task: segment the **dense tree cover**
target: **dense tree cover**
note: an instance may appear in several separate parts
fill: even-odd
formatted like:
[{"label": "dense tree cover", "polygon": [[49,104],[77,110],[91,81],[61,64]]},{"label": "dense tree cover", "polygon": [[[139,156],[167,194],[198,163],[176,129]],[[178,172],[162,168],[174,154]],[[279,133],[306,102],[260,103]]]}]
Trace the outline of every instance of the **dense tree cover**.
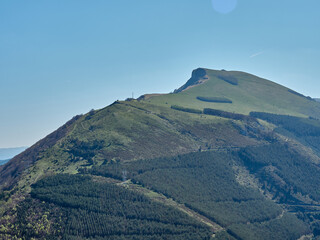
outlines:
[{"label": "dense tree cover", "polygon": [[176,105],[172,105],[171,108],[172,109],[181,111],[186,112],[200,114],[203,112],[200,110],[191,108],[187,108]]},{"label": "dense tree cover", "polygon": [[254,173],[258,175],[260,179],[268,180],[270,187],[276,188],[283,196],[278,196],[281,202],[300,202],[294,198],[291,193],[296,193],[300,192],[304,195],[308,195],[315,200],[320,201],[320,191],[319,187],[320,183],[320,168],[298,153],[292,151],[285,145],[278,143],[274,143],[269,145],[254,147],[248,147],[240,151],[239,155],[245,165]]},{"label": "dense tree cover", "polygon": [[290,214],[285,213],[284,216],[278,219],[274,219],[270,221],[261,223],[245,224],[236,224],[231,226],[229,232],[232,236],[233,231],[242,239],[252,240],[275,239],[299,239],[303,234],[307,234],[308,230],[305,224],[301,224],[301,222],[297,218]]},{"label": "dense tree cover", "polygon": [[57,239],[61,234],[61,226],[64,222],[62,213],[58,207],[53,204],[51,204],[34,199],[27,196],[24,201],[20,202],[16,207],[8,209],[7,210],[5,215],[1,216],[0,221],[0,239],[18,239],[23,240],[28,239],[45,239],[52,240]]},{"label": "dense tree cover", "polygon": [[239,155],[243,162],[251,172],[264,181],[264,186],[266,190],[272,193],[277,201],[287,205],[288,210],[297,214],[297,216],[311,227],[313,232],[316,236],[320,234],[320,220],[318,210],[318,205],[308,204],[304,203],[302,199],[297,197],[303,195],[319,202],[320,198],[319,183],[320,185],[320,167],[309,161],[309,160],[285,146],[278,143],[275,143],[267,146],[253,147],[246,148],[239,152]]},{"label": "dense tree cover", "polygon": [[312,207],[310,211],[304,211],[303,206],[298,208],[302,208],[302,211],[298,211],[297,216],[311,227],[313,231],[314,236],[316,236],[318,237],[314,239],[320,239],[320,213],[318,209],[312,209]]},{"label": "dense tree cover", "polygon": [[309,118],[303,118],[292,116],[284,115],[280,115],[268,113],[260,112],[252,112],[251,111],[250,116],[257,118],[259,118],[267,121],[284,128],[285,129],[291,132],[300,137],[311,136],[320,136],[320,121],[315,119]]},{"label": "dense tree cover", "polygon": [[206,107],[203,111],[204,114],[212,115],[221,117],[234,119],[237,120],[255,121],[255,119],[256,118],[241,114],[240,114],[229,112],[224,111],[215,109],[207,108]]},{"label": "dense tree cover", "polygon": [[93,182],[89,176],[73,175],[56,175],[39,181],[33,185],[31,195],[33,198],[58,207],[63,215],[64,223],[60,224],[61,228],[61,234],[66,239],[80,239],[84,238],[101,239],[210,239],[211,232],[208,227],[192,219],[184,213],[170,207],[154,202],[142,195],[113,184],[103,182]]},{"label": "dense tree cover", "polygon": [[305,142],[318,153],[319,156],[320,152],[320,136],[306,136],[303,138],[304,142]]},{"label": "dense tree cover", "polygon": [[88,142],[81,141],[77,139],[72,139],[69,141],[70,147],[69,152],[73,154],[74,156],[79,157],[90,158],[94,156],[95,154],[94,150],[95,151],[98,150],[104,147],[104,141],[100,140],[95,140]]},{"label": "dense tree cover", "polygon": [[61,234],[62,226],[64,223],[64,215],[56,205],[45,202],[42,202],[36,199],[28,198],[20,204],[17,209],[17,219],[14,225],[17,225],[16,230],[13,234],[20,237],[24,239],[32,239],[32,238],[53,240],[58,238]]},{"label": "dense tree cover", "polygon": [[201,101],[208,102],[223,103],[232,103],[232,101],[230,99],[222,97],[205,97],[197,96],[197,99]]},{"label": "dense tree cover", "polygon": [[76,139],[73,138],[68,141],[69,145],[67,151],[71,154],[72,158],[71,162],[72,161],[78,161],[82,159],[86,159],[89,163],[93,163],[92,158],[96,155],[97,151],[103,148],[104,146],[104,141],[102,140],[95,140],[88,142],[83,141]]},{"label": "dense tree cover", "polygon": [[[188,207],[229,229],[234,225],[241,224],[267,222],[280,216],[282,212],[281,208],[271,201],[267,200],[256,190],[242,186],[236,180],[232,167],[235,161],[241,161],[236,153],[228,152],[200,152],[169,158],[163,158],[151,160],[143,160],[125,164],[110,164],[90,170],[92,174],[106,176],[110,176],[111,173],[120,179],[124,168],[128,172],[128,176],[132,181],[159,192],[175,200],[184,204]],[[289,239],[293,236],[301,234],[300,228],[287,236],[287,238],[273,238],[276,239]],[[282,224],[291,225],[290,218]],[[237,236],[237,228],[232,233]],[[249,231],[256,231],[254,228]],[[277,231],[271,234],[277,234]]]},{"label": "dense tree cover", "polygon": [[293,116],[281,115],[274,114],[261,112],[251,112],[250,115],[251,116],[265,120],[274,124],[279,127],[274,131],[281,133],[280,134],[289,136],[294,138],[299,141],[303,144],[313,148],[320,157],[320,121],[311,117],[307,118],[302,118]]},{"label": "dense tree cover", "polygon": [[225,231],[221,231],[216,234],[214,239],[217,240],[237,240],[237,239],[233,237]]}]

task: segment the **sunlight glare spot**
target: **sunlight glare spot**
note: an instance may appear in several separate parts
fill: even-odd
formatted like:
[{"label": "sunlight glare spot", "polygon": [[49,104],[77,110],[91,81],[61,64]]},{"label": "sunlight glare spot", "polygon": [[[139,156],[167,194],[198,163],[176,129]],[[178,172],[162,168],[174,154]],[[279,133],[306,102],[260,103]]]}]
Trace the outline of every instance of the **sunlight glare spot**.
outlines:
[{"label": "sunlight glare spot", "polygon": [[212,0],[212,5],[215,11],[220,12],[218,13],[226,14],[232,12],[235,8],[237,4],[237,0]]}]

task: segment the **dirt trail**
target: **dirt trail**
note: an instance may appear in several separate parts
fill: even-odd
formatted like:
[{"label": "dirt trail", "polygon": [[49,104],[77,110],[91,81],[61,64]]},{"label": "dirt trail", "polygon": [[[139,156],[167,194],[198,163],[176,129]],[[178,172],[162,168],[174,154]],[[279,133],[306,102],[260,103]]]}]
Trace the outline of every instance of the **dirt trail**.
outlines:
[{"label": "dirt trail", "polygon": [[203,223],[210,227],[213,233],[215,233],[216,233],[225,229],[215,222],[202,215],[195,211],[187,207],[183,204],[177,202],[170,198],[168,198],[162,194],[158,193],[155,192],[140,185],[132,183],[130,179],[124,182],[116,179],[99,176],[92,176],[94,181],[101,182],[107,182],[118,185],[133,191],[138,192],[146,196],[155,201],[159,202],[168,206],[171,206],[179,210],[184,212],[190,216],[198,221]]}]

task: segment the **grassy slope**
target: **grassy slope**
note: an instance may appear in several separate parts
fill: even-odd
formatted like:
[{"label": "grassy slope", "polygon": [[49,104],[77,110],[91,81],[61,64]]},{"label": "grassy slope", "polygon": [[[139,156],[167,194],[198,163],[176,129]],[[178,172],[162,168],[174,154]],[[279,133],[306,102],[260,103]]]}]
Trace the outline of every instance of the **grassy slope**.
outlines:
[{"label": "grassy slope", "polygon": [[[72,138],[76,138],[86,142],[96,140],[103,140],[105,144],[102,150],[95,156],[95,161],[114,160],[122,160],[124,161],[170,155],[169,156],[198,150],[206,141],[206,133],[201,132],[201,127],[204,128],[210,127],[215,129],[226,128],[226,125],[230,124],[228,120],[215,117],[192,114],[185,113],[166,108],[156,107],[146,104],[134,102],[122,102],[96,112],[90,119],[83,118],[65,140],[63,143],[68,145],[68,139]],[[229,134],[239,135],[235,130],[229,129]],[[253,140],[248,139],[244,143],[253,142]],[[219,137],[211,134],[213,138]],[[233,139],[228,139],[229,144]],[[228,138],[228,136],[223,137]]]},{"label": "grassy slope", "polygon": [[[180,105],[186,107],[201,109],[206,108],[213,108],[233,112],[247,114],[252,111],[261,111],[282,114],[301,116],[309,116],[320,117],[320,104],[316,102],[289,92],[287,88],[273,82],[242,72],[231,72],[210,70],[206,70],[209,79],[204,83],[188,89],[182,92],[175,94],[170,94],[152,97],[147,100],[150,103],[162,106]],[[203,102],[196,99],[197,96],[206,97],[224,97],[232,100],[233,104],[219,103],[213,103]],[[238,85],[233,85],[218,78],[217,75],[230,74],[238,79]]]},{"label": "grassy slope", "polygon": [[71,139],[77,139],[82,142],[89,143],[95,140],[103,141],[104,143],[102,148],[94,152],[94,157],[92,158],[94,165],[99,165],[106,161],[128,161],[165,156],[173,156],[195,151],[229,147],[242,147],[250,145],[257,145],[262,144],[258,140],[248,136],[241,135],[238,128],[236,126],[241,124],[240,122],[207,115],[206,116],[178,111],[168,108],[136,102],[121,102],[82,117],[74,123],[72,130],[62,139],[57,142],[54,146],[42,152],[37,155],[38,160],[23,176],[20,182],[20,187],[24,186],[28,186],[44,175],[49,175],[55,172],[64,173],[77,173],[78,169],[87,164],[89,159],[81,157],[77,159],[68,151],[74,147],[71,143]]},{"label": "grassy slope", "polygon": [[[196,86],[179,93],[154,96],[142,101],[118,102],[100,110],[89,113],[79,118],[67,127],[68,131],[66,135],[55,140],[55,133],[49,140],[55,144],[45,144],[46,139],[42,140],[44,146],[39,152],[36,145],[32,147],[13,161],[5,169],[0,167],[0,172],[11,169],[13,173],[18,169],[19,176],[29,176],[23,179],[28,182],[26,186],[35,181],[44,174],[50,174],[50,172],[63,172],[76,173],[78,168],[87,163],[85,158],[75,161],[68,151],[73,146],[69,143],[73,138],[83,142],[91,142],[95,139],[104,141],[103,148],[95,152],[92,160],[97,163],[107,160],[120,160],[124,161],[165,156],[172,156],[199,150],[213,149],[225,146],[242,146],[258,144],[257,140],[241,135],[233,123],[244,124],[217,117],[182,112],[170,109],[171,105],[177,105],[194,108],[202,109],[206,107],[247,114],[251,111],[263,111],[301,116],[320,116],[320,103],[308,99],[289,92],[287,88],[274,83],[246,73],[206,70],[208,79],[205,83]],[[233,101],[233,104],[204,102],[196,99],[197,96],[210,97],[225,97]],[[238,85],[233,85],[216,77],[222,74],[231,75],[238,80]],[[27,173],[20,174],[31,162],[32,166]],[[27,163],[19,167],[19,161]]]}]

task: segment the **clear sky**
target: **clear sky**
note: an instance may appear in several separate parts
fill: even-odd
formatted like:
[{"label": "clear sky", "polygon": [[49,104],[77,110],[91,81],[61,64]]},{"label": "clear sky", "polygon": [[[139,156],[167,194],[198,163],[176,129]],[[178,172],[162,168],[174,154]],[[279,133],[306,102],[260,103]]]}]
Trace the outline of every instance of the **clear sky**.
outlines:
[{"label": "clear sky", "polygon": [[59,127],[73,116],[106,106],[118,99],[125,99],[134,93],[134,97],[147,93],[159,92],[163,93],[172,91],[186,82],[195,68],[200,67],[215,69],[240,70],[252,73],[279,83],[309,96],[320,97],[319,75],[320,71],[320,0],[113,0],[56,0],[52,1],[34,0],[1,0],[0,6],[0,148],[8,147],[29,146]]}]

